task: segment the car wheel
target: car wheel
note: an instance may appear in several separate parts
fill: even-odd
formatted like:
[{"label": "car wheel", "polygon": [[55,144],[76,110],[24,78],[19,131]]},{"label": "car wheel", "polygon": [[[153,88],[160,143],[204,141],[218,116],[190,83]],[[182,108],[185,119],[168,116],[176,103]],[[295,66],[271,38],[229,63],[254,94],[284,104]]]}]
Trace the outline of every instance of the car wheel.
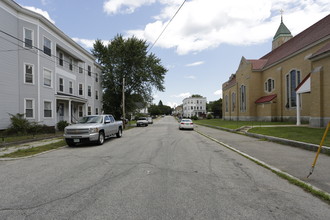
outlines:
[{"label": "car wheel", "polygon": [[69,147],[73,147],[77,144],[74,143],[72,139],[66,139],[66,142]]},{"label": "car wheel", "polygon": [[116,132],[116,137],[118,138],[122,137],[122,130],[121,126],[118,130],[117,134]]},{"label": "car wheel", "polygon": [[102,131],[100,132],[99,133],[99,137],[97,142],[100,146],[101,145],[104,143],[105,139],[104,133]]}]

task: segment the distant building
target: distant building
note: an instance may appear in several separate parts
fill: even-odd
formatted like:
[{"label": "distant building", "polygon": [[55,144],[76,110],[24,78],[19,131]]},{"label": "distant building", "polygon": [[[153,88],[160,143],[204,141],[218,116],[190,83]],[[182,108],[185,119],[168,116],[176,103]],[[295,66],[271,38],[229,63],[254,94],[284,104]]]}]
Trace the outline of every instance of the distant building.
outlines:
[{"label": "distant building", "polygon": [[270,121],[282,121],[289,120],[296,121],[299,125],[301,120],[307,121],[312,126],[325,126],[330,120],[330,14],[299,34],[293,37],[288,29],[284,24],[282,19],[278,29],[273,39],[273,50],[259,59],[247,59],[243,57],[237,70],[222,86],[223,94],[223,118],[227,120],[247,120]]},{"label": "distant building", "polygon": [[16,115],[18,113],[25,114],[25,118],[29,120],[50,126],[55,126],[57,122],[64,120],[70,123],[75,121],[79,116],[94,114],[102,114],[102,101],[101,72],[93,56],[60,30],[56,26],[41,15],[26,9],[11,0],[1,0],[0,5],[0,64],[1,68],[0,73],[0,129],[6,129],[10,124],[10,117],[8,113]]},{"label": "distant building", "polygon": [[183,117],[187,117],[189,118],[193,116],[202,117],[203,115],[205,116],[207,111],[206,109],[206,105],[207,101],[206,97],[188,97],[190,98],[185,98],[183,101]]},{"label": "distant building", "polygon": [[179,105],[175,107],[173,112],[171,113],[174,115],[179,116],[177,117],[182,117],[183,111],[183,105],[181,105],[183,104]]}]

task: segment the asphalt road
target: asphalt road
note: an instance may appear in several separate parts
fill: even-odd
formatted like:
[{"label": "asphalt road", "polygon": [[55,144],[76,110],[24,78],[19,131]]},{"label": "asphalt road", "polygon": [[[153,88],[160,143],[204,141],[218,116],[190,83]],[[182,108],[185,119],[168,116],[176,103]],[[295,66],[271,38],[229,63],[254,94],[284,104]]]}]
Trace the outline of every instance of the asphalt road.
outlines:
[{"label": "asphalt road", "polygon": [[270,171],[204,137],[193,131],[180,131],[174,118],[168,116],[156,121],[153,125],[131,129],[124,133],[122,139],[113,138],[107,141],[101,146],[85,146],[70,148],[68,147],[30,158],[11,161],[0,161],[0,219],[162,219],[304,219],[329,219],[330,213],[330,206],[297,187],[278,177]]}]

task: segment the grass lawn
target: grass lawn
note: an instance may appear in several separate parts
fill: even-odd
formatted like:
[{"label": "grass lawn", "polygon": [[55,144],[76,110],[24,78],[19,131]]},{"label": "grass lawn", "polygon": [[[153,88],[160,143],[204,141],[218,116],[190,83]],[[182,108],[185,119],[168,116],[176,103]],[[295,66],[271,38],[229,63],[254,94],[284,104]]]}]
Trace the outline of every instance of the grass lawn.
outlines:
[{"label": "grass lawn", "polygon": [[[254,133],[277,137],[304,142],[310,143],[314,144],[319,145],[322,139],[325,129],[325,128],[296,127],[255,127],[251,129],[250,128],[249,132]],[[236,129],[244,126],[281,125],[294,125],[294,122],[267,122],[245,121],[227,121],[220,119],[207,119],[203,120],[197,120],[193,122],[196,124],[217,126],[232,129]],[[330,136],[329,132],[324,142],[324,146],[330,146]]]},{"label": "grass lawn", "polygon": [[293,122],[273,122],[247,121],[230,121],[219,119],[205,119],[203,120],[195,120],[194,122],[195,124],[208,125],[217,126],[231,129],[235,129],[239,128],[243,126],[249,126],[268,125],[285,125],[296,124]]},{"label": "grass lawn", "polygon": [[0,156],[0,158],[16,158],[29,156],[37,154],[42,152],[51,150],[59,148],[67,145],[65,141],[63,140],[61,140],[61,141],[45,145],[37,147],[34,147],[26,149],[20,149],[16,151],[15,152]]},{"label": "grass lawn", "polygon": [[20,141],[27,140],[31,140],[41,138],[47,138],[60,135],[63,135],[63,132],[55,132],[57,133],[45,134],[28,135],[24,135],[8,136],[4,136],[0,135],[0,142],[3,142],[8,143]]},{"label": "grass lawn", "polygon": [[[249,132],[260,134],[277,137],[293,140],[310,143],[314,144],[319,145],[321,141],[325,131],[325,128],[320,128],[300,127],[257,127],[250,129]],[[329,146],[330,148],[330,136],[329,131],[323,145],[325,146]]]}]

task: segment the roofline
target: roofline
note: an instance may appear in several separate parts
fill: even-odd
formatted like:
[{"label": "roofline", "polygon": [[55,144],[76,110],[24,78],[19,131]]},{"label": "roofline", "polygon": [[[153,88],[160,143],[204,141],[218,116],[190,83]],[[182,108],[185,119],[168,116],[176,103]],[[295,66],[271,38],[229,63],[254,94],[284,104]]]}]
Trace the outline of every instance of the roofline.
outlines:
[{"label": "roofline", "polygon": [[[269,65],[266,64],[264,68],[262,69],[263,71],[268,69],[279,64],[280,63],[293,57],[300,53],[304,52],[304,51],[308,50],[316,45],[321,43],[330,39],[330,35],[329,35],[325,37],[308,45],[307,46],[302,48],[303,49],[298,50],[295,52],[285,57],[284,57],[276,62],[273,63]],[[290,40],[283,44],[279,47],[277,48],[279,48],[288,43],[291,39]],[[265,56],[269,54],[269,53],[265,55]]]},{"label": "roofline", "polygon": [[5,4],[7,4],[16,10],[21,13],[35,18],[38,19],[49,28],[73,45],[76,48],[87,56],[94,60],[95,62],[96,58],[93,55],[80,45],[62,31],[54,24],[52,23],[42,15],[27,9],[23,7],[17,3],[13,0],[3,0]]}]

